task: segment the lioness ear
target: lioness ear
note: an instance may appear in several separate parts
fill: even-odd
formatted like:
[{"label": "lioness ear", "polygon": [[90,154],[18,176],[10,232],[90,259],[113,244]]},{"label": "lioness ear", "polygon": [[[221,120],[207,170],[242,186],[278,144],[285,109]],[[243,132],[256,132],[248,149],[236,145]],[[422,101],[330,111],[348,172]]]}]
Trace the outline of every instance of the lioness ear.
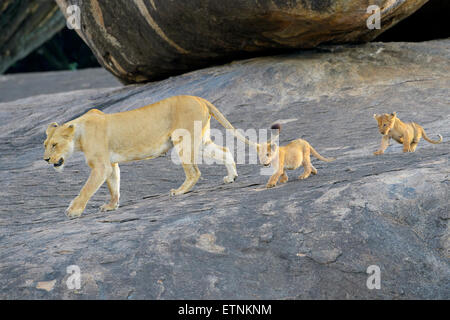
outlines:
[{"label": "lioness ear", "polygon": [[377,117],[377,114],[373,114],[373,118],[377,119],[378,115]]},{"label": "lioness ear", "polygon": [[75,130],[75,126],[72,124],[71,124],[65,128],[64,131],[63,136],[67,138],[67,137],[71,137],[73,134]]},{"label": "lioness ear", "polygon": [[397,114],[398,113],[394,112],[389,115],[393,118],[395,118]]},{"label": "lioness ear", "polygon": [[55,122],[51,123],[47,128],[46,131],[46,135],[48,136],[55,131],[55,130],[58,126],[59,125]]}]

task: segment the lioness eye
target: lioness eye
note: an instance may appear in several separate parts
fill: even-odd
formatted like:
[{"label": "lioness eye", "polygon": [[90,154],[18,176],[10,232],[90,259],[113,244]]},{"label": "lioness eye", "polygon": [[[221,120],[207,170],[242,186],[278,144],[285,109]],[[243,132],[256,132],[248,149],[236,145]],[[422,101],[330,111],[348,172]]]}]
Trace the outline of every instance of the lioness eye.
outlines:
[{"label": "lioness eye", "polygon": [[268,156],[271,154],[267,153],[267,157]]},{"label": "lioness eye", "polygon": [[53,148],[56,147],[57,144],[55,143],[53,144],[52,145]]}]

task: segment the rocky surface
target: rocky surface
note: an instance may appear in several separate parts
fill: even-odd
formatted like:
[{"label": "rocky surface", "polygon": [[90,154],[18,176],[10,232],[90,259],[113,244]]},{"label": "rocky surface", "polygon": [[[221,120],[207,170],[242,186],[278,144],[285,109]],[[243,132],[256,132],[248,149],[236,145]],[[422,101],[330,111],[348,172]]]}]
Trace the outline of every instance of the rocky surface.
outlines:
[{"label": "rocky surface", "polygon": [[[118,88],[94,89],[37,96],[0,104],[0,298],[62,299],[185,299],[327,299],[331,298],[398,299],[449,299],[449,201],[450,39],[417,44],[399,43],[324,48],[319,50],[248,60],[198,71],[151,84]],[[183,170],[165,157],[122,165],[121,207],[116,212],[100,213],[97,208],[107,199],[107,189],[104,185],[91,200],[85,213],[80,219],[68,220],[63,212],[87,178],[88,170],[81,154],[68,162],[64,173],[58,174],[42,160],[44,133],[47,124],[53,121],[65,122],[96,106],[108,113],[132,109],[177,94],[199,95],[215,103],[235,126],[242,129],[266,128],[276,120],[283,121],[282,143],[298,137],[306,138],[322,155],[338,157],[337,161],[329,163],[312,160],[319,173],[303,181],[295,179],[302,171],[289,172],[290,182],[269,190],[263,189],[268,176],[262,176],[258,165],[238,164],[239,179],[233,184],[223,185],[224,166],[201,164],[202,177],[191,193],[169,198],[169,190],[179,186],[184,178]],[[439,132],[445,139],[441,145],[432,145],[422,140],[415,153],[403,154],[399,144],[391,146],[384,156],[372,156],[381,139],[372,114],[393,111],[404,121],[419,121],[432,138]],[[69,276],[66,271],[69,265],[78,265],[81,271],[81,289],[69,290],[66,285]],[[366,284],[370,264],[381,268],[381,289],[368,290]],[[213,120],[212,127],[222,128]]]},{"label": "rocky surface", "polygon": [[97,68],[95,69],[86,69],[75,71],[63,71],[27,73],[16,74],[0,75],[0,103],[38,95],[63,92],[86,89],[116,87],[121,87],[120,82],[104,69]]},{"label": "rocky surface", "polygon": [[[341,43],[369,41],[419,9],[428,0],[335,0],[304,0],[298,1],[278,0],[274,1],[262,0],[219,1],[213,0],[168,1],[164,0],[111,0],[106,3],[98,0],[87,1],[75,0],[56,0],[64,13],[69,5],[79,5],[81,12],[82,27],[78,32],[104,67],[125,83],[137,83],[161,79],[188,71],[234,59],[238,57],[258,56],[264,53],[293,48],[312,48],[324,43]],[[369,5],[378,5],[381,10],[381,30],[370,30],[366,23],[368,18],[373,12],[366,13]]]},{"label": "rocky surface", "polygon": [[0,4],[0,74],[4,72],[17,61],[25,57],[31,52],[37,48],[65,26],[65,20],[55,1],[51,0],[28,1],[16,0],[3,0]]}]

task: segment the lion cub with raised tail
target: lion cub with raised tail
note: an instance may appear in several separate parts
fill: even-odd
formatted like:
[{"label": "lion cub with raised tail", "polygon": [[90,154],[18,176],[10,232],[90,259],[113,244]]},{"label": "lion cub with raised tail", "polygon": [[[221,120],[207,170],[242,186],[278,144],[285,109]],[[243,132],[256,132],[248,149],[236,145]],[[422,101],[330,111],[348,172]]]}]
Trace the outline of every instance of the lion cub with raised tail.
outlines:
[{"label": "lion cub with raised tail", "polygon": [[[318,159],[326,162],[330,162],[336,160],[335,158],[326,158],[322,156],[306,141],[302,139],[296,139],[284,146],[279,147],[273,142],[277,136],[269,142],[257,145],[257,151],[260,162],[265,166],[273,165],[274,169],[274,173],[270,178],[266,186],[268,188],[274,187],[280,179],[280,183],[285,183],[289,180],[285,170],[293,170],[302,165],[305,168],[303,174],[299,176],[299,179],[305,179],[309,177],[311,173],[315,175],[317,172],[316,168],[311,163],[310,156],[311,154]],[[274,130],[278,130],[278,135],[281,129],[281,124],[275,124],[270,128]]]},{"label": "lion cub with raised tail", "polygon": [[408,123],[402,122],[397,116],[396,112],[380,115],[374,114],[374,118],[377,120],[379,132],[383,135],[380,147],[378,151],[374,152],[375,155],[382,155],[388,146],[391,138],[403,145],[403,152],[414,152],[421,137],[430,143],[435,144],[441,143],[443,139],[441,135],[438,134],[439,140],[432,140],[428,138],[422,126],[414,122]]}]

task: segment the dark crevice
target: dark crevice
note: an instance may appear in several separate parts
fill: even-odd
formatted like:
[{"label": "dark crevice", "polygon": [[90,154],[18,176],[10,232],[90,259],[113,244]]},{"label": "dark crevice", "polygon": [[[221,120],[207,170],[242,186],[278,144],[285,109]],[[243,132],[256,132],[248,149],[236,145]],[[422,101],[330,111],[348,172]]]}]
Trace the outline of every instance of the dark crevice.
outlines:
[{"label": "dark crevice", "polygon": [[429,0],[426,4],[409,17],[403,20],[376,38],[375,41],[388,42],[417,42],[448,38],[450,37],[450,25],[449,21],[450,9],[450,0]]}]

